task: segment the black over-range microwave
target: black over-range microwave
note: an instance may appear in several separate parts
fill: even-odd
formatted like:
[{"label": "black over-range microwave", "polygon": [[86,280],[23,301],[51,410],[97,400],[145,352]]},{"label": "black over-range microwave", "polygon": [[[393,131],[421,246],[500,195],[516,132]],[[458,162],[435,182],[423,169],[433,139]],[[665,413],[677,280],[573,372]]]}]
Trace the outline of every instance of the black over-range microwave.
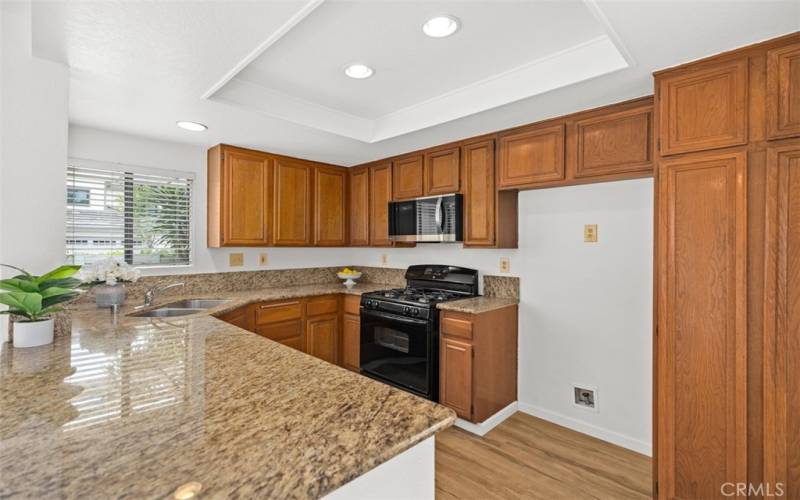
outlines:
[{"label": "black over-range microwave", "polygon": [[463,195],[459,194],[424,197],[410,200],[389,202],[389,236],[393,241],[408,242],[463,242],[463,226],[462,222],[463,206]]}]

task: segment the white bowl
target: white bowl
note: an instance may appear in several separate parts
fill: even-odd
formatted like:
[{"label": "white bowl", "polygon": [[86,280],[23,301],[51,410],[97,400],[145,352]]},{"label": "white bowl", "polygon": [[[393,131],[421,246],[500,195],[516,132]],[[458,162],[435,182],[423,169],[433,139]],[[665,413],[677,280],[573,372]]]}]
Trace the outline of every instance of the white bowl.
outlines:
[{"label": "white bowl", "polygon": [[347,288],[351,288],[355,285],[357,280],[362,276],[361,272],[353,274],[347,274],[337,273],[337,275],[340,279],[345,280],[344,284]]}]

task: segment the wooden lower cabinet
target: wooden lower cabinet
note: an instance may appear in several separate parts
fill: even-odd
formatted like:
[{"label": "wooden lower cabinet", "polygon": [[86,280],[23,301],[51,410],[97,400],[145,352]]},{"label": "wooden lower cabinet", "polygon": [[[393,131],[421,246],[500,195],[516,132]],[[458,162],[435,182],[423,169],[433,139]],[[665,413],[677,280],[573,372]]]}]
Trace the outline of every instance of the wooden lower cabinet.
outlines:
[{"label": "wooden lower cabinet", "polygon": [[517,333],[518,309],[515,305],[477,314],[468,314],[443,310],[440,321],[440,404],[450,407],[463,419],[476,423],[480,423],[517,400]]},{"label": "wooden lower cabinet", "polygon": [[346,295],[343,299],[343,308],[342,331],[340,347],[340,365],[355,372],[360,372],[360,345],[361,341],[360,330],[360,296],[356,295]]},{"label": "wooden lower cabinet", "polygon": [[305,336],[302,320],[294,320],[280,323],[273,323],[262,325],[256,325],[254,332],[260,335],[285,345],[301,351],[306,351],[305,346]]},{"label": "wooden lower cabinet", "polygon": [[219,319],[238,327],[250,331],[253,329],[252,314],[252,310],[248,305],[234,310],[219,316]]},{"label": "wooden lower cabinet", "polygon": [[334,313],[312,317],[306,320],[306,352],[311,355],[334,364],[338,363],[338,353],[339,319],[338,314]]}]

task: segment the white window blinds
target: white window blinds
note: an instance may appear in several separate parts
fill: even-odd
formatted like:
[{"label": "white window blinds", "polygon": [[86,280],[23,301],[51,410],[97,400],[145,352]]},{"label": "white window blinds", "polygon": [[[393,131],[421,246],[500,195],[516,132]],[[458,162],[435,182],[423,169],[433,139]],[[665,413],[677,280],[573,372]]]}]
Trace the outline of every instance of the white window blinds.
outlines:
[{"label": "white window blinds", "polygon": [[71,160],[67,168],[66,202],[66,250],[68,262],[80,265],[109,257],[113,257],[136,266],[158,266],[187,265],[191,263],[191,208],[193,175],[183,173],[158,173],[147,168]]}]

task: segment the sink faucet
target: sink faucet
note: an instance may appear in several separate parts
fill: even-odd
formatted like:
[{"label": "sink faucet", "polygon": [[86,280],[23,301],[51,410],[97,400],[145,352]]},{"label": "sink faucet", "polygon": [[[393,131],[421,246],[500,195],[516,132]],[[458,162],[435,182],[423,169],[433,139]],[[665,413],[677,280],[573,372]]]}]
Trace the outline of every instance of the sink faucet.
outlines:
[{"label": "sink faucet", "polygon": [[182,281],[177,283],[173,283],[162,287],[155,286],[147,289],[145,293],[144,300],[144,308],[152,305],[155,299],[157,294],[169,289],[177,287],[182,287],[186,285]]}]

